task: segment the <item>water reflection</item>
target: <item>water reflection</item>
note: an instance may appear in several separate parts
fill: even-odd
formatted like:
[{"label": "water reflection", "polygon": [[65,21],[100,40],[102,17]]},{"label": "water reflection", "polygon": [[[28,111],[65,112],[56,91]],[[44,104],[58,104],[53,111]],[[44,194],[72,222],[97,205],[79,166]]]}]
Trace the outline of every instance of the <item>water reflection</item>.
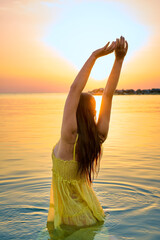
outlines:
[{"label": "water reflection", "polygon": [[[105,228],[105,239],[108,239],[107,228],[104,227],[104,223],[102,222],[100,222],[96,224],[89,227],[79,227],[73,226],[61,225],[61,230],[54,230],[53,226],[53,222],[49,222],[51,223],[47,223],[47,228],[49,233],[50,239],[48,240],[76,240],[91,240],[96,239],[96,235],[100,234],[101,236],[102,234],[102,228]],[[104,233],[104,230],[103,231]]]}]

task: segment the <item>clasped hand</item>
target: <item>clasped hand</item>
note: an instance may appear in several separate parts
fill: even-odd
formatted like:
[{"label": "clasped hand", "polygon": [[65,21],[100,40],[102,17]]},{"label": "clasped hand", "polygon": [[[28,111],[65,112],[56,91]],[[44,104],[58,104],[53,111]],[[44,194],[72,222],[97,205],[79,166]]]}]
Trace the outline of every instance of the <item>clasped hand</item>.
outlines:
[{"label": "clasped hand", "polygon": [[98,58],[109,54],[113,52],[113,51],[115,52],[115,56],[117,60],[123,60],[127,52],[128,48],[128,43],[125,39],[125,38],[121,36],[119,40],[117,37],[116,41],[113,41],[110,46],[110,42],[109,42],[103,47],[99,49],[94,51],[93,54],[96,58]]}]

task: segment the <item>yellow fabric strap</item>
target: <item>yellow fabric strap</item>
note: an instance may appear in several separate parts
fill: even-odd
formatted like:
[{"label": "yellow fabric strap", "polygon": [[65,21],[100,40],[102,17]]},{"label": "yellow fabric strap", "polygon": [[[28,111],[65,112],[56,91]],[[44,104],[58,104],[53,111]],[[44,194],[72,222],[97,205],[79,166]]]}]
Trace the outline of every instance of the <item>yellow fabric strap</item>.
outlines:
[{"label": "yellow fabric strap", "polygon": [[76,145],[78,138],[78,134],[77,134],[74,146],[73,155],[73,160],[75,160],[75,153]]}]

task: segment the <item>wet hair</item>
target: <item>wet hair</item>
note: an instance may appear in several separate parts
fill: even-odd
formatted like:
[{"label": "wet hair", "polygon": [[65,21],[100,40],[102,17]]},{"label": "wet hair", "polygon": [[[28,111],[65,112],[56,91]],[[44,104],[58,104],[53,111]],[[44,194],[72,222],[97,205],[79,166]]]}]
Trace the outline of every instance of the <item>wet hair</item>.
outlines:
[{"label": "wet hair", "polygon": [[78,163],[79,169],[78,167],[78,172],[82,175],[86,176],[88,181],[91,183],[95,173],[98,174],[99,170],[100,162],[101,149],[101,145],[100,140],[98,135],[97,126],[95,120],[96,114],[95,105],[96,107],[96,102],[94,98],[91,94],[87,93],[81,93],[81,94],[76,114],[77,121],[77,125],[78,139],[76,147],[76,151]]}]

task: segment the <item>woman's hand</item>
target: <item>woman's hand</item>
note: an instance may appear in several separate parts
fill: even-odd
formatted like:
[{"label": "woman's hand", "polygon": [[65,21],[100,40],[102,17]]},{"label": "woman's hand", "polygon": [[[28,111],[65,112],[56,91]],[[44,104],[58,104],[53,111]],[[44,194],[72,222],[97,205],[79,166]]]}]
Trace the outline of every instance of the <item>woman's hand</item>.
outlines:
[{"label": "woman's hand", "polygon": [[116,46],[117,45],[115,41],[113,41],[109,47],[110,42],[109,42],[103,47],[97,50],[96,50],[92,53],[94,57],[98,58],[109,54],[113,52],[115,50]]},{"label": "woman's hand", "polygon": [[116,39],[116,45],[115,52],[116,60],[123,60],[127,52],[128,48],[128,44],[124,37],[121,36],[120,39]]}]

